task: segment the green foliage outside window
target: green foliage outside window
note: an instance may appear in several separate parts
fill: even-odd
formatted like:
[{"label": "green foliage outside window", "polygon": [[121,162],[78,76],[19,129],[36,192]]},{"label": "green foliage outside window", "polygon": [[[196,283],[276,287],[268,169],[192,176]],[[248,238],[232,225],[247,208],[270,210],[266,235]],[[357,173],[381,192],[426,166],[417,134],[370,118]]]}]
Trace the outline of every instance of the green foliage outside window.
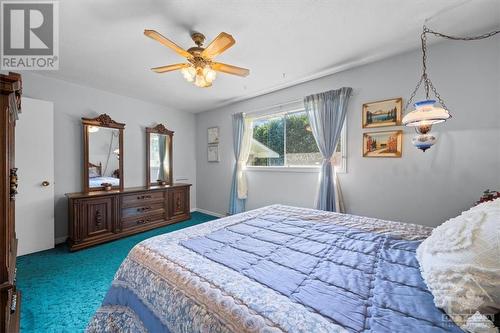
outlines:
[{"label": "green foliage outside window", "polygon": [[254,139],[262,143],[275,152],[279,154],[279,158],[255,158],[253,164],[257,166],[284,166],[284,125],[283,116],[278,118],[273,118],[268,120],[257,122],[254,126],[253,135]]},{"label": "green foliage outside window", "polygon": [[285,155],[285,122],[286,124],[286,154],[292,154],[315,153],[319,152],[313,134],[308,129],[309,121],[305,112],[289,113],[288,115],[259,120],[254,123],[253,138],[280,155],[276,158],[254,158],[251,164],[258,166],[283,166]]},{"label": "green foliage outside window", "polygon": [[319,152],[318,148],[313,135],[311,131],[307,129],[309,125],[309,121],[307,115],[302,112],[287,115],[286,120],[286,129],[287,153],[312,153]]}]

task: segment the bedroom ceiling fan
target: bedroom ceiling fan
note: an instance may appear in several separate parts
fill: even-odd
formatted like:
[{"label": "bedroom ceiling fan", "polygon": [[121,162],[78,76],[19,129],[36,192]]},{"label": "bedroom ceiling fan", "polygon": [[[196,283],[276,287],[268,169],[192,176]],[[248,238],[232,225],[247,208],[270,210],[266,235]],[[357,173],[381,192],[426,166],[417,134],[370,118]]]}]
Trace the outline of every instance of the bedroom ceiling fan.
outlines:
[{"label": "bedroom ceiling fan", "polygon": [[228,49],[235,44],[234,37],[222,31],[206,48],[202,47],[205,37],[203,34],[196,32],[190,36],[197,45],[186,50],[182,48],[156,31],[147,29],[143,32],[147,37],[151,38],[168,47],[181,56],[186,58],[187,62],[152,68],[156,73],[163,73],[176,70],[180,70],[184,77],[188,82],[192,82],[198,87],[210,87],[216,76],[216,72],[221,72],[244,77],[249,74],[249,70],[247,69],[213,61],[214,58]]}]

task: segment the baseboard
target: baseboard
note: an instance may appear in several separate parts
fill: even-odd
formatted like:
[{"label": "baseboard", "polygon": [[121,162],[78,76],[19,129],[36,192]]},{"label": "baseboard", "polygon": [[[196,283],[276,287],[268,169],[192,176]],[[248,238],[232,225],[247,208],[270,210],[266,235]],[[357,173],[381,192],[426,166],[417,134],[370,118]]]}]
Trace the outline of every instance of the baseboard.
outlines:
[{"label": "baseboard", "polygon": [[227,216],[224,214],[222,214],[207,210],[199,208],[195,208],[191,210],[192,212],[197,211],[206,214],[214,216],[221,218]]},{"label": "baseboard", "polygon": [[55,245],[61,244],[66,242],[67,236],[63,236],[61,237],[56,237],[55,240]]}]

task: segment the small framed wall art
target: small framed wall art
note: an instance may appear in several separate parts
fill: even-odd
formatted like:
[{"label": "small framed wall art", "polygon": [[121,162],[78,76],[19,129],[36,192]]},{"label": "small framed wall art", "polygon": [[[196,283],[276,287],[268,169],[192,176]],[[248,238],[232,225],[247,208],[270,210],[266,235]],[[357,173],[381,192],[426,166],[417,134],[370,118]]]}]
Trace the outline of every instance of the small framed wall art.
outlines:
[{"label": "small framed wall art", "polygon": [[207,133],[208,140],[208,144],[218,144],[219,142],[219,127],[210,127],[212,128],[208,128]]},{"label": "small framed wall art", "polygon": [[207,154],[208,158],[208,162],[219,162],[220,160],[219,149],[219,145],[217,144],[211,144],[213,145],[208,145],[208,150]]},{"label": "small framed wall art", "polygon": [[393,131],[386,131],[363,133],[363,157],[402,157],[402,138],[403,134],[402,130],[397,130]]},{"label": "small framed wall art", "polygon": [[372,102],[363,104],[362,109],[362,128],[373,128],[391,126],[396,126],[401,124],[402,112],[402,98],[396,98],[385,100]]}]

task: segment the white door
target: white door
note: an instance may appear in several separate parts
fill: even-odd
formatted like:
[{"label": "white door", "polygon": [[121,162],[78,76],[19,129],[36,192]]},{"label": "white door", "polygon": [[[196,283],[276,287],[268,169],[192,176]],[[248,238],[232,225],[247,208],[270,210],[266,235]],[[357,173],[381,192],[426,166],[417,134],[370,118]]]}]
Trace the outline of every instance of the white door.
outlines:
[{"label": "white door", "polygon": [[16,233],[18,240],[18,255],[22,255],[52,248],[54,247],[54,138],[53,103],[46,101],[22,97],[22,111],[16,124],[15,155],[16,166],[18,170],[19,186],[16,198]]}]

